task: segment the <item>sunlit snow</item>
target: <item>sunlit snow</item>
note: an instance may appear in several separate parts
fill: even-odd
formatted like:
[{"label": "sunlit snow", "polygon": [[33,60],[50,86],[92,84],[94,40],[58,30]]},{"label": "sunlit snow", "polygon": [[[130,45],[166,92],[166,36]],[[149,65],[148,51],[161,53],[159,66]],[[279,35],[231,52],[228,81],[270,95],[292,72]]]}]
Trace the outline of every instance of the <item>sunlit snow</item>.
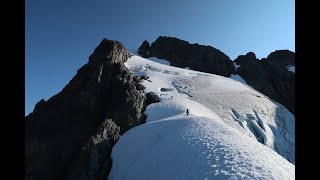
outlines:
[{"label": "sunlit snow", "polygon": [[[169,66],[136,56],[132,56],[125,64],[135,75],[149,77],[148,80],[143,80],[142,84],[146,87],[145,92],[154,92],[162,101],[149,105],[146,110],[147,118],[147,123],[131,129],[123,135],[113,148],[111,157],[114,162],[108,179],[112,180],[121,179],[294,179],[295,145],[294,137],[295,129],[295,118],[286,108],[250,87],[240,82],[220,76]],[[187,108],[190,112],[189,116],[185,115]]]}]

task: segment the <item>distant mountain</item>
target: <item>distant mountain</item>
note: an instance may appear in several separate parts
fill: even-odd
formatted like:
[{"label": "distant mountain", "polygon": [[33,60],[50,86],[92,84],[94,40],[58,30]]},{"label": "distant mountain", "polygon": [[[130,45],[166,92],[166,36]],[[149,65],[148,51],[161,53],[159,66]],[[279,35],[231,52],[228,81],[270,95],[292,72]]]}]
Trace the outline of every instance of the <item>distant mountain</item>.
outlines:
[{"label": "distant mountain", "polygon": [[265,59],[260,60],[256,58],[254,53],[250,52],[245,55],[241,55],[233,61],[229,59],[229,57],[219,50],[213,47],[196,44],[191,44],[188,42],[174,37],[160,36],[150,46],[149,42],[144,41],[138,50],[139,55],[146,58],[155,57],[169,61],[172,66],[184,68],[187,67],[193,70],[215,74],[227,77],[237,74],[247,82],[247,84],[285,106],[295,115],[295,72],[289,70],[295,67],[295,55],[293,52],[286,50],[281,50],[273,52]]},{"label": "distant mountain", "polygon": [[209,46],[205,46],[196,44],[191,44],[186,41],[177,38],[160,36],[152,43],[150,47],[148,47],[149,42],[144,41],[142,45],[139,47],[138,52],[142,57],[156,57],[160,59],[164,59],[169,60],[172,66],[174,66],[183,68],[188,67],[193,70],[215,74],[224,76],[228,77],[235,72],[232,61],[229,58],[229,57],[219,50]]}]

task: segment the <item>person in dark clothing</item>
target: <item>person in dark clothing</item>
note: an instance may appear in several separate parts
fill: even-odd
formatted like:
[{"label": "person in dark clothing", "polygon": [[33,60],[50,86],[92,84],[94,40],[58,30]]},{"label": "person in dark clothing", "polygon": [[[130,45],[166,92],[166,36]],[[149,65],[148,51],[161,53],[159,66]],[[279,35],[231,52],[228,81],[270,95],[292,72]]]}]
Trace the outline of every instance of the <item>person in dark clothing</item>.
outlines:
[{"label": "person in dark clothing", "polygon": [[189,110],[187,108],[186,113],[188,117],[189,114]]}]

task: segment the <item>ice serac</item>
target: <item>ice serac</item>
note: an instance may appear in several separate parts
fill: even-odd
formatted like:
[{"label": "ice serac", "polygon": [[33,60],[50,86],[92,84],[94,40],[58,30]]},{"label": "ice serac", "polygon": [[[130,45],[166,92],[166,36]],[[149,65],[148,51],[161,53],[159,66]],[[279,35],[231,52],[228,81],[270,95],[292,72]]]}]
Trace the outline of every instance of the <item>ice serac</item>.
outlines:
[{"label": "ice serac", "polygon": [[[197,44],[190,44],[189,42],[172,37],[159,36],[151,45],[148,55],[148,57],[156,57],[160,59],[164,59],[169,60],[172,66],[174,66],[183,68],[188,67],[193,70],[204,72],[211,73],[228,77],[235,71],[233,64],[229,57],[219,50],[210,46],[206,46]],[[139,54],[143,56],[145,54]]]},{"label": "ice serac", "polygon": [[250,52],[245,55],[240,55],[235,61],[240,67],[236,70],[239,75],[252,87],[276,101],[280,103],[286,107],[291,113],[295,114],[295,74],[289,71],[287,67],[295,65],[295,54],[288,50],[278,50],[271,53],[266,59],[258,60],[254,53]]},{"label": "ice serac", "polygon": [[49,180],[54,179],[106,179],[110,170],[111,162],[110,155],[112,147],[120,136],[131,128],[144,123],[146,118],[144,114],[145,106],[145,101],[140,91],[139,79],[133,76],[123,63],[131,56],[122,44],[114,40],[103,39],[90,57],[88,63],[81,67],[71,81],[64,87],[62,91],[52,97],[47,101],[41,100],[36,106],[33,112],[28,115],[25,120],[25,179],[45,179]]}]

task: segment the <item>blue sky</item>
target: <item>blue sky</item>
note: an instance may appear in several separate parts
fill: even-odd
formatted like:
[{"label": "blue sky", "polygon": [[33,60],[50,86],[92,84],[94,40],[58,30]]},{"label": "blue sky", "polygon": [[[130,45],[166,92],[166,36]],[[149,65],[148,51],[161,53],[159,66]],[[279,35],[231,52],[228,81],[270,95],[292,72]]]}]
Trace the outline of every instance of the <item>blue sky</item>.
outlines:
[{"label": "blue sky", "polygon": [[250,51],[254,52],[258,58],[266,57],[270,52],[280,49],[288,49],[295,52],[295,5],[293,0],[269,0],[265,1],[251,0],[142,0],[42,0],[26,0],[25,29],[25,114],[32,112],[36,103],[42,98],[46,100],[61,91],[64,86],[72,79],[78,69],[88,61],[88,57],[103,38],[118,40],[130,49],[137,49],[141,44],[143,40],[147,40],[151,43],[160,35],[172,36],[186,40],[191,43],[195,43],[212,46],[220,50],[233,59]]}]

